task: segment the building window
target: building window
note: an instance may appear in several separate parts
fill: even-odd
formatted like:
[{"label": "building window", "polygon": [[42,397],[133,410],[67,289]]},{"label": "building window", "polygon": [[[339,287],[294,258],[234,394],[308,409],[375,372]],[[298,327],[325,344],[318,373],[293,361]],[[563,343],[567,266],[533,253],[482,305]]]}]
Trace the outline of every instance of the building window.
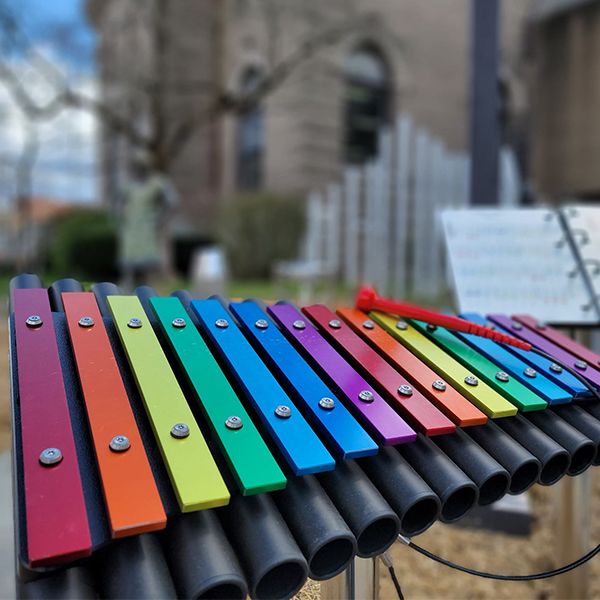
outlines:
[{"label": "building window", "polygon": [[[243,190],[254,190],[260,188],[263,182],[264,127],[264,116],[262,106],[256,105],[239,114],[237,132],[237,151],[236,170],[237,188]],[[260,72],[256,69],[252,68],[245,71],[242,78],[240,89],[242,94],[251,94],[260,80]]]},{"label": "building window", "polygon": [[391,91],[389,70],[380,53],[374,48],[370,46],[363,46],[353,51],[347,58],[344,67],[344,72],[346,83],[345,110],[345,158],[348,163],[363,163],[377,154],[378,134],[382,126],[390,121]]}]

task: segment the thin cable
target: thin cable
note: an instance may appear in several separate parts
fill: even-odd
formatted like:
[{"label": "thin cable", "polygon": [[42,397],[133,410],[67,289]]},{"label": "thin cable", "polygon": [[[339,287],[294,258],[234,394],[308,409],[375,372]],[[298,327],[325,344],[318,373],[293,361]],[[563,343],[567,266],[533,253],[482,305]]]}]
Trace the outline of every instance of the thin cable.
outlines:
[{"label": "thin cable", "polygon": [[400,584],[396,576],[395,571],[393,566],[388,569],[393,583],[397,593],[399,600],[405,600],[402,591]]},{"label": "thin cable", "polygon": [[389,571],[390,577],[397,593],[399,600],[405,600],[399,581],[396,575],[391,556],[388,552],[385,552],[379,556],[380,559]]},{"label": "thin cable", "polygon": [[416,544],[409,539],[399,535],[399,539],[410,548],[431,559],[445,566],[474,576],[491,579],[505,581],[530,581],[550,578],[556,576],[566,573],[584,564],[597,555],[600,551],[600,544],[576,560],[561,567],[547,571],[525,575],[509,575],[492,573],[466,567],[453,562],[437,555]]},{"label": "thin cable", "polygon": [[[410,548],[438,563],[464,573],[483,578],[505,581],[529,581],[545,579],[557,576],[573,570],[586,563],[600,553],[600,543],[575,561],[554,569],[526,575],[510,575],[487,572],[460,565],[437,555],[414,543],[407,537],[400,535],[398,539]],[[532,347],[530,351],[550,361],[559,365],[577,379],[600,402],[600,393],[580,372],[558,360],[550,354],[536,347]]]}]

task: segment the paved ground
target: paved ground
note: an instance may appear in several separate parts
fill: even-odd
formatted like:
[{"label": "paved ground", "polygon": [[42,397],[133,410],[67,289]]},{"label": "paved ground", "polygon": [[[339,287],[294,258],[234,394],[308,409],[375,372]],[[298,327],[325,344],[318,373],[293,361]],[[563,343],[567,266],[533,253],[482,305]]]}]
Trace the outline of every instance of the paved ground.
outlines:
[{"label": "paved ground", "polygon": [[14,598],[15,594],[14,579],[14,558],[13,535],[12,506],[11,463],[9,451],[0,453],[0,598]]}]

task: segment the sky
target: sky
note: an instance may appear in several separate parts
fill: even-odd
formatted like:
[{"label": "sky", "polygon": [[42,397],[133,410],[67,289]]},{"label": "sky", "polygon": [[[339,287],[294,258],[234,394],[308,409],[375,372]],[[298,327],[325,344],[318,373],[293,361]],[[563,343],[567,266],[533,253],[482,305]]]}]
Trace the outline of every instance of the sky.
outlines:
[{"label": "sky", "polygon": [[[66,201],[91,202],[98,197],[97,162],[97,125],[93,116],[83,111],[65,110],[55,118],[35,126],[35,133],[39,141],[39,150],[33,173],[33,194]],[[87,22],[83,9],[84,0],[7,0],[9,5],[32,44],[68,76],[71,85],[91,95],[97,94],[94,59],[95,35]],[[0,84],[0,127],[2,131],[0,138],[0,208],[10,208],[15,192],[15,166],[31,127],[4,87]],[[13,60],[14,68],[38,100],[51,97],[48,87],[30,66],[25,58],[16,56]]]},{"label": "sky", "polygon": [[31,39],[43,46],[53,46],[63,60],[75,71],[91,73],[94,71],[94,51],[95,39],[94,32],[87,21],[85,13],[85,0],[9,0],[9,4],[13,9],[23,27]]}]

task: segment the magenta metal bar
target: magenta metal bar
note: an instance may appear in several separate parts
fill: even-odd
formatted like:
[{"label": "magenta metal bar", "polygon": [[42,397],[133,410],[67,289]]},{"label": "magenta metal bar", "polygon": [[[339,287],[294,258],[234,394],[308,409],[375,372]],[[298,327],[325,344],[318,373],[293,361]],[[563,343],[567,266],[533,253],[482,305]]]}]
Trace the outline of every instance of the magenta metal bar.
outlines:
[{"label": "magenta metal bar", "polygon": [[505,315],[492,314],[487,316],[489,320],[507,330],[512,334],[521,338],[547,353],[557,360],[563,363],[574,370],[579,373],[596,387],[600,389],[600,372],[577,356],[567,351],[562,348],[520,322],[516,321]]},{"label": "magenta metal bar", "polygon": [[14,289],[14,313],[21,429],[22,454],[25,495],[26,534],[29,564],[34,567],[69,561],[91,554],[91,539],[79,468],[51,310],[47,290],[39,289]]}]

